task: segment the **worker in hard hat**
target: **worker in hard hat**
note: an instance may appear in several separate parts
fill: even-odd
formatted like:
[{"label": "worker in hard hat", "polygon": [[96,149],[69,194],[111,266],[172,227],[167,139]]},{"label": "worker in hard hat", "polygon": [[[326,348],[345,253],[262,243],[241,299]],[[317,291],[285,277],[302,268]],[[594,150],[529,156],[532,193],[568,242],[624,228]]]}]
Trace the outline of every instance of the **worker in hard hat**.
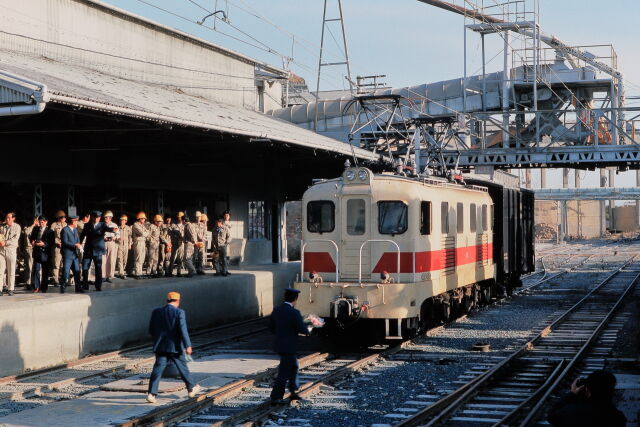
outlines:
[{"label": "worker in hard hat", "polygon": [[177,268],[177,275],[181,277],[181,271],[184,267],[184,229],[185,225],[183,220],[184,216],[184,212],[178,212],[176,216],[176,223],[172,225],[170,230],[171,242],[171,255],[169,268],[166,274],[167,278],[173,276],[173,272],[174,268]]},{"label": "worker in hard hat", "polygon": [[159,269],[161,269],[163,275],[166,275],[169,269],[169,265],[171,256],[171,238],[170,233],[172,216],[168,214],[165,214],[163,223],[161,227],[160,239],[159,262]]},{"label": "worker in hard hat", "polygon": [[200,211],[196,211],[195,216],[195,220],[194,224],[196,233],[196,240],[194,250],[193,262],[197,273],[202,275],[205,274],[204,269],[204,264],[206,260],[206,249],[205,245],[206,235],[206,227],[202,219],[203,215]]},{"label": "worker in hard hat", "polygon": [[195,224],[191,222],[187,216],[184,216],[183,219],[185,223],[184,242],[184,263],[187,270],[187,277],[191,277],[197,273],[194,266],[193,261],[195,250],[195,245],[197,241],[197,232]]},{"label": "worker in hard hat", "polygon": [[118,229],[117,225],[113,222],[113,211],[108,210],[103,213],[103,220],[107,227],[111,230],[106,233],[104,238],[105,242],[105,254],[103,258],[103,267],[105,282],[111,283],[115,276],[118,247],[117,241],[120,237],[118,231],[110,231],[114,229]]},{"label": "worker in hard hat", "polygon": [[147,243],[147,253],[146,257],[147,263],[147,268],[150,276],[155,278],[160,276],[160,272],[159,257],[161,228],[163,223],[163,219],[161,215],[157,214],[153,217],[153,222],[149,228],[150,234]]},{"label": "worker in hard hat", "polygon": [[132,235],[135,265],[134,278],[139,280],[144,274],[143,268],[146,255],[146,248],[147,240],[150,235],[150,229],[145,225],[147,217],[145,213],[141,211],[136,216],[136,221],[132,228]]},{"label": "worker in hard hat", "polygon": [[119,228],[120,232],[117,241],[118,249],[117,247],[116,270],[116,276],[122,279],[126,279],[126,268],[129,252],[132,247],[132,231],[131,226],[127,225],[128,220],[128,216],[123,213],[120,217],[120,224]]},{"label": "worker in hard hat", "polygon": [[62,210],[58,210],[55,215],[55,220],[49,227],[54,233],[54,244],[52,245],[50,261],[50,269],[52,285],[58,287],[61,278],[60,275],[62,264],[62,251],[61,253],[62,243],[61,236],[62,230],[66,225],[66,213]]},{"label": "worker in hard hat", "polygon": [[200,225],[202,236],[202,244],[200,248],[201,256],[201,265],[196,267],[198,274],[205,274],[204,269],[207,264],[207,255],[208,245],[210,240],[208,229],[208,218],[207,214],[203,213],[200,219]]}]

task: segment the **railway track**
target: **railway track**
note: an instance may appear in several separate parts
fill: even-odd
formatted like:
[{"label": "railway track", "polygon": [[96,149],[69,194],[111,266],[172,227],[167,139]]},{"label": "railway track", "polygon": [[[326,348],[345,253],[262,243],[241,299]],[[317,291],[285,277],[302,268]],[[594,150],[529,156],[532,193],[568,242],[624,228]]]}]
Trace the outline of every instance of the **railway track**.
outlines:
[{"label": "railway track", "polygon": [[[58,398],[70,399],[73,394],[78,396],[98,389],[102,384],[136,374],[138,370],[146,366],[149,367],[154,363],[155,357],[149,344],[145,344],[99,355],[90,356],[70,363],[17,375],[0,378],[0,411],[6,406],[15,407],[16,403],[38,400],[44,403],[48,400],[54,401]],[[198,352],[204,351],[225,342],[233,341],[267,331],[265,320],[261,318],[238,322],[196,332],[191,335],[194,350]],[[65,387],[74,386],[74,392],[64,391]]]},{"label": "railway track", "polygon": [[528,426],[537,421],[550,400],[562,385],[567,385],[577,372],[598,368],[591,362],[585,363],[587,356],[602,357],[603,348],[594,349],[594,345],[622,303],[636,285],[640,276],[640,263],[628,261],[603,280],[593,289],[534,337],[496,365],[482,373],[452,393],[397,423],[395,427],[445,425],[450,426],[463,425]]},{"label": "railway track", "polygon": [[[168,406],[121,424],[119,427],[183,425],[207,425],[214,427],[237,425],[258,425],[268,419],[275,413],[283,409],[283,405],[272,406],[268,398],[271,390],[270,379],[277,373],[275,368],[208,392],[194,398]],[[301,385],[297,393],[305,399],[313,395],[368,366],[378,363],[385,358],[399,352],[414,340],[406,340],[398,345],[366,355],[353,357],[346,356],[334,357],[326,353],[317,353],[299,359],[299,378]]]},{"label": "railway track", "polygon": [[[543,284],[559,277],[565,274],[575,271],[586,264],[594,255],[592,254],[586,254],[584,255],[571,255],[554,267],[557,268],[568,263],[571,265],[558,272],[553,273],[549,273],[544,263],[544,258],[541,259],[541,262],[543,270],[543,275],[540,279],[529,285],[523,287],[514,292],[516,295],[524,293],[533,289]],[[571,264],[571,260],[576,257],[582,257],[576,264]]]}]

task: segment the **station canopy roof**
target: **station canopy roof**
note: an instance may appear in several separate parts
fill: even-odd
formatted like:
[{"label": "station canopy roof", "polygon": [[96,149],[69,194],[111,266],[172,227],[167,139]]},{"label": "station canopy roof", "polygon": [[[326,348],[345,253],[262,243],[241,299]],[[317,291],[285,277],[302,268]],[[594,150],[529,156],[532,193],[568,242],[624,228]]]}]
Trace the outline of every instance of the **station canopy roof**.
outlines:
[{"label": "station canopy roof", "polygon": [[[11,103],[11,94],[16,102],[39,100],[42,106],[46,108],[46,103],[56,103],[126,116],[139,119],[206,130],[210,130],[253,138],[257,142],[281,142],[311,149],[323,150],[349,156],[354,155],[361,159],[375,161],[380,156],[371,152],[299,127],[287,122],[267,116],[258,112],[183,93],[179,88],[139,81],[130,80],[70,63],[56,61],[45,57],[0,50],[0,109],[7,102]],[[12,79],[11,76],[27,79],[31,84],[21,80]]]}]

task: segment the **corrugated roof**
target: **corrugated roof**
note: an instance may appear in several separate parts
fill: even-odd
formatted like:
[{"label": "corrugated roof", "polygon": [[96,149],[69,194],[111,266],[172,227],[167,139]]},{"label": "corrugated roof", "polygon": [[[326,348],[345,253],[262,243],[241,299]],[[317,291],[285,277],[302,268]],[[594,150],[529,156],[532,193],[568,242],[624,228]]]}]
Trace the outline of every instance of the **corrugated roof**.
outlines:
[{"label": "corrugated roof", "polygon": [[[204,129],[214,130],[261,139],[268,139],[313,149],[319,149],[349,155],[353,154],[362,159],[376,160],[379,156],[369,151],[353,147],[343,142],[326,137],[278,119],[253,111],[212,101],[206,98],[187,95],[175,87],[125,79],[69,63],[63,63],[40,56],[36,56],[0,50],[0,69],[46,85],[49,102],[78,106],[148,120]],[[0,75],[0,86],[3,81]]]}]

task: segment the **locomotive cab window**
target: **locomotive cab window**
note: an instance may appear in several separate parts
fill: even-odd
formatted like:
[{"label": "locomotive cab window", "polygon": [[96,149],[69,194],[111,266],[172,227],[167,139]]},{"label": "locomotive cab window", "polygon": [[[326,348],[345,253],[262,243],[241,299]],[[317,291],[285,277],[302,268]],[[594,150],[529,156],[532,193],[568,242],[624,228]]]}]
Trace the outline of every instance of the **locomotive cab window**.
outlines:
[{"label": "locomotive cab window", "polygon": [[476,204],[472,203],[471,205],[470,203],[470,231],[472,232],[476,232],[477,226],[477,215]]},{"label": "locomotive cab window", "polygon": [[444,234],[448,234],[449,232],[449,206],[448,202],[442,202],[441,205],[441,233]]},{"label": "locomotive cab window", "polygon": [[404,202],[398,201],[380,201],[378,204],[378,226],[380,234],[392,234],[390,235],[402,234],[407,230],[408,224],[408,207]]},{"label": "locomotive cab window", "polygon": [[347,218],[346,225],[347,233],[350,235],[361,235],[365,234],[366,220],[366,212],[365,201],[362,199],[349,199],[347,202],[347,210],[346,214]]},{"label": "locomotive cab window", "polygon": [[431,235],[431,202],[427,201],[421,201],[420,224],[420,231],[422,235]]},{"label": "locomotive cab window", "polygon": [[307,205],[307,228],[309,232],[316,233],[323,233],[332,232],[335,227],[335,204],[331,201],[310,201]]},{"label": "locomotive cab window", "polygon": [[459,233],[463,233],[464,229],[464,211],[463,204],[461,203],[457,203],[457,232]]}]

